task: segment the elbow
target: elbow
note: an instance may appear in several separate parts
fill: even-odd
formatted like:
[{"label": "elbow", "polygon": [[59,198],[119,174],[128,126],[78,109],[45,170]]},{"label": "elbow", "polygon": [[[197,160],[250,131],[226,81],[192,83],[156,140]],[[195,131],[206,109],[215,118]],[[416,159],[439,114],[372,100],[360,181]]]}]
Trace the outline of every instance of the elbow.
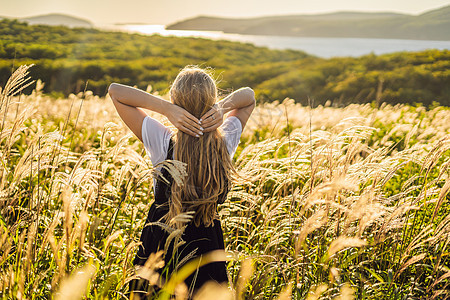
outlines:
[{"label": "elbow", "polygon": [[108,89],[108,93],[113,101],[114,99],[115,101],[115,93],[118,85],[116,83],[112,83],[112,85],[111,83]]},{"label": "elbow", "polygon": [[249,98],[251,101],[250,105],[253,106],[257,105],[256,104],[256,101],[255,94],[254,90],[249,87],[245,88],[247,89],[249,96]]},{"label": "elbow", "polygon": [[254,92],[253,89],[249,87],[246,87],[242,89],[244,90],[249,94],[253,94],[254,96]]}]

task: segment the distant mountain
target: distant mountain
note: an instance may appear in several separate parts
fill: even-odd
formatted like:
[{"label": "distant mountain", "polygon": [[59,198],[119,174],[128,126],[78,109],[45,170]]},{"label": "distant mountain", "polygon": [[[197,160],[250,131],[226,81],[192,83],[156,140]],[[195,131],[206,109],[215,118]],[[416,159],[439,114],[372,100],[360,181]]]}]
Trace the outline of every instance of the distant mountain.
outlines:
[{"label": "distant mountain", "polygon": [[442,8],[430,11],[417,16],[404,14],[388,13],[340,12],[327,14],[307,15],[276,16],[242,19],[222,18],[202,16],[186,20],[167,26],[167,29],[178,30],[196,30],[219,31],[250,35],[265,35],[311,37],[370,38],[418,39],[423,40],[450,40],[450,5]]},{"label": "distant mountain", "polygon": [[63,14],[49,14],[45,15],[41,15],[24,18],[20,18],[19,20],[24,21],[32,25],[39,24],[55,26],[58,25],[62,25],[70,27],[93,27],[93,23],[87,20]]}]

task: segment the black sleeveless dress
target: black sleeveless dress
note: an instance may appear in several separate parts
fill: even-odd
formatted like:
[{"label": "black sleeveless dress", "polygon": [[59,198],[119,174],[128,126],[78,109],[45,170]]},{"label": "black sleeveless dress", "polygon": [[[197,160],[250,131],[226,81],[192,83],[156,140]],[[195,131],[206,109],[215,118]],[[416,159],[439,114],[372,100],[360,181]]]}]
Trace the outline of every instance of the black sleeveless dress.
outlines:
[{"label": "black sleeveless dress", "polygon": [[[168,180],[169,184],[157,177],[155,188],[155,201],[151,206],[140,239],[142,245],[139,246],[138,251],[134,260],[134,265],[144,265],[150,254],[164,249],[169,233],[160,226],[149,224],[151,223],[160,222],[164,223],[163,217],[168,213],[172,178],[169,172],[164,168],[162,168],[161,174]],[[179,262],[189,254],[194,253],[193,258],[200,256],[214,250],[224,249],[224,245],[223,234],[220,221],[216,219],[213,224],[207,227],[202,225],[197,227],[193,222],[188,224],[182,236],[185,244],[181,246],[173,254],[173,241],[168,248],[168,252],[164,254],[165,266],[163,270],[159,270],[161,276],[168,279]],[[225,262],[216,262],[202,266],[185,280],[186,285],[191,291],[199,288],[207,281],[213,280],[219,283],[228,282],[228,279]],[[147,288],[143,285],[135,280],[130,283],[130,290],[135,291]],[[172,159],[173,155],[173,142],[170,138],[168,153],[166,159]],[[223,203],[228,193],[223,193],[219,198],[219,203]]]}]

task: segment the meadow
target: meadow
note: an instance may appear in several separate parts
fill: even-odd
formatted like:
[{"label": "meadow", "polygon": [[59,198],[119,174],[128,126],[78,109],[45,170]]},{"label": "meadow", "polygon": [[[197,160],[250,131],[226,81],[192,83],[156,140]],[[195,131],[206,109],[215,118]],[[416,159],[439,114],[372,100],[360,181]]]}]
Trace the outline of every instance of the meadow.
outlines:
[{"label": "meadow", "polygon": [[[234,160],[240,176],[219,212],[223,225],[231,287],[209,284],[193,299],[351,299],[443,299],[449,296],[450,208],[448,204],[450,185],[450,109],[440,106],[428,109],[421,106],[353,104],[342,108],[331,107],[327,104],[311,108],[286,98],[283,102],[259,103],[244,132]],[[151,175],[154,170],[139,141],[123,126],[109,98],[96,96],[89,90],[60,99],[55,99],[43,93],[44,84],[40,81],[32,83],[26,66],[19,67],[1,91],[0,102],[1,127],[0,136],[0,294],[2,299],[126,299],[128,281],[133,278],[132,261],[148,209],[153,200]],[[185,299],[186,290],[180,282],[192,266],[188,264],[167,282],[156,299]],[[140,274],[155,281],[155,269],[162,267],[160,253],[150,259],[147,266]],[[28,84],[34,90],[28,95],[20,93]],[[223,257],[224,253],[214,253],[207,259],[214,260]],[[171,168],[174,177],[183,173],[181,169]]]}]

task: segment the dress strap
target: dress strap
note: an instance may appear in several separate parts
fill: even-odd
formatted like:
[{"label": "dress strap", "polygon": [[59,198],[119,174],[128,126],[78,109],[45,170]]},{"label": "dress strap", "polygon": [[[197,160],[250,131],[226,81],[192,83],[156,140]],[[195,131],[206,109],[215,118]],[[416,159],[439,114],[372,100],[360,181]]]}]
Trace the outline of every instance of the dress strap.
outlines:
[{"label": "dress strap", "polygon": [[[158,205],[162,205],[168,209],[168,201],[171,195],[171,187],[173,179],[167,168],[163,167],[161,170],[161,175],[158,175],[156,182],[155,189],[155,201]],[[166,160],[173,160],[173,151],[174,143],[171,137],[169,143]],[[168,181],[169,183],[165,182]],[[163,178],[160,177],[165,177]]]},{"label": "dress strap", "polygon": [[166,159],[169,160],[173,159],[173,149],[174,143],[172,137],[171,137],[169,141],[169,143],[167,155]]}]

